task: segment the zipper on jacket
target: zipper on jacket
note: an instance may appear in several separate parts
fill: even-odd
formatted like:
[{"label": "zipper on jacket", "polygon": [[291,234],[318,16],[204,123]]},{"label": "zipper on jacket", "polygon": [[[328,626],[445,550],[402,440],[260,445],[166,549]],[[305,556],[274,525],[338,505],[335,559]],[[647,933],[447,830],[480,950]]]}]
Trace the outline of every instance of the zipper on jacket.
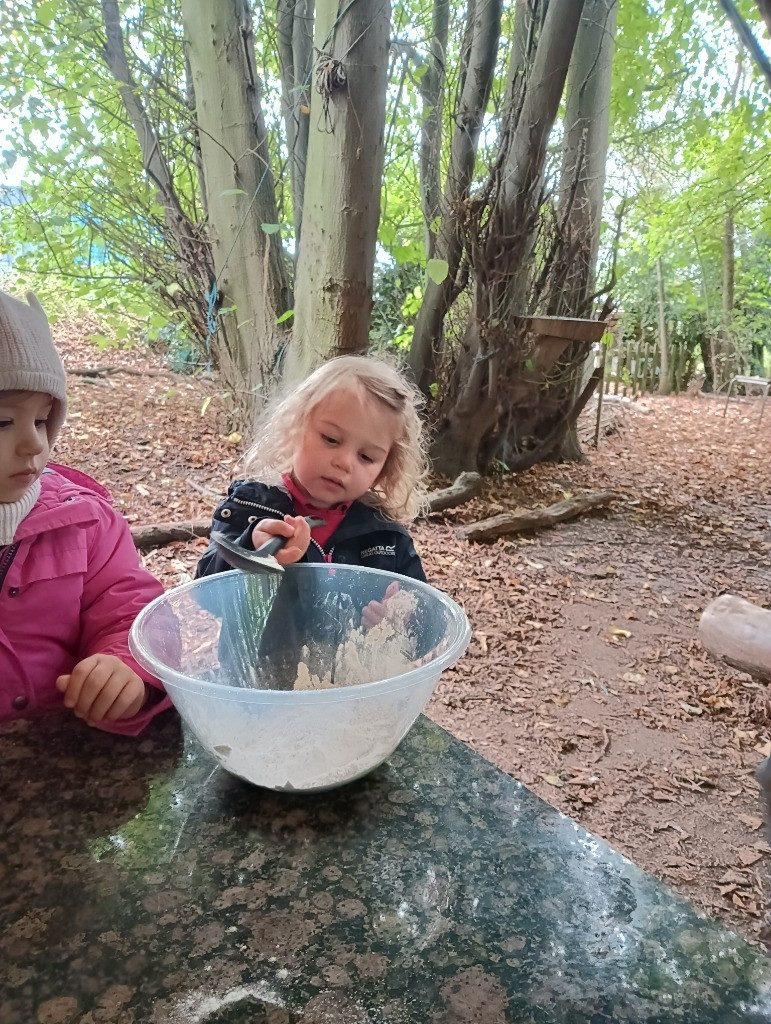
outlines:
[{"label": "zipper on jacket", "polygon": [[257,508],[270,513],[272,518],[282,519],[284,514],[277,512],[276,509],[254,502],[233,497],[230,500],[237,504]]},{"label": "zipper on jacket", "polygon": [[20,541],[8,546],[5,551],[0,560],[0,588],[1,588],[20,545]]}]

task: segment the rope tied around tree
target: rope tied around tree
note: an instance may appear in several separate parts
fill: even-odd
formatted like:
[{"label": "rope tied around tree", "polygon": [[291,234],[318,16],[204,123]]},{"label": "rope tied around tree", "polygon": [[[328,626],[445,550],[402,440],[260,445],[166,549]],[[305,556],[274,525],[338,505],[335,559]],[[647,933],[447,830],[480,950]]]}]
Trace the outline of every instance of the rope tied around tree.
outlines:
[{"label": "rope tied around tree", "polygon": [[334,124],[330,111],[330,101],[334,93],[344,91],[347,87],[347,73],[342,60],[335,58],[330,54],[314,47],[317,57],[314,71],[316,79],[316,88],[322,99],[322,108],[324,124],[324,130],[328,133],[334,132]]}]

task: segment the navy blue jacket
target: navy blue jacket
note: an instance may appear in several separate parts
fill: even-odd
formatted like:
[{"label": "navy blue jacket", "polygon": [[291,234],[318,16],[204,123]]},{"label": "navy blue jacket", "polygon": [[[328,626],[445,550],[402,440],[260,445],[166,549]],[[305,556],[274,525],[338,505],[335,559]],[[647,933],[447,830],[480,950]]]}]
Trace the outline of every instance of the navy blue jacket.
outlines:
[{"label": "navy blue jacket", "polygon": [[[328,541],[324,550],[312,539],[303,562],[330,562],[376,568],[422,581],[426,578],[412,539],[405,527],[385,517],[382,513],[360,501],[354,501],[345,517]],[[213,517],[212,529],[223,533],[228,539],[249,550],[254,550],[251,535],[254,525],[263,518],[278,518],[295,514],[293,498],[284,488],[254,481],[236,480],[230,485],[227,496],[216,508]],[[196,578],[230,570],[212,542],[199,561],[196,571]]]}]

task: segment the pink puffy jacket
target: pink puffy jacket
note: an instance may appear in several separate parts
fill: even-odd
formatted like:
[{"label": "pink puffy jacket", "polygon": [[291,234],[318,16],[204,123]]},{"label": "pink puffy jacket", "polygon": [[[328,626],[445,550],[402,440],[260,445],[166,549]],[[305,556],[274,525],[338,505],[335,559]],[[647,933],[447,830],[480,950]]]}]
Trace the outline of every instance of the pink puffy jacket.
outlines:
[{"label": "pink puffy jacket", "polygon": [[[13,544],[0,549],[0,721],[37,716],[47,712],[64,710],[63,699],[54,682],[59,675],[70,672],[76,663],[94,653],[113,654],[134,669],[146,682],[162,691],[162,685],[138,666],[128,651],[128,630],[139,611],[164,590],[140,563],[126,522],[114,509],[108,492],[87,475],[53,464],[41,477],[41,496],[17,530]],[[171,705],[168,697],[152,702],[131,719],[100,723],[100,729],[135,736],[158,713]]]}]

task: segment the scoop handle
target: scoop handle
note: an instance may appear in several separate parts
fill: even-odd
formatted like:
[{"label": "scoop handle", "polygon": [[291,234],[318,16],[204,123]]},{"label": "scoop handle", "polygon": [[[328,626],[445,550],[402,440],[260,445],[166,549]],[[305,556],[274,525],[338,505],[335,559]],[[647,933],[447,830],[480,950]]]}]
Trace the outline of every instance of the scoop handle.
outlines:
[{"label": "scoop handle", "polygon": [[277,535],[262,544],[259,548],[255,549],[255,554],[260,557],[274,556],[287,542],[289,538]]},{"label": "scoop handle", "polygon": [[[290,538],[277,535],[265,542],[257,549],[255,550],[255,554],[260,557],[274,556],[280,549],[284,547]],[[326,521],[316,517],[306,515],[305,520],[311,528],[325,525]]]}]

